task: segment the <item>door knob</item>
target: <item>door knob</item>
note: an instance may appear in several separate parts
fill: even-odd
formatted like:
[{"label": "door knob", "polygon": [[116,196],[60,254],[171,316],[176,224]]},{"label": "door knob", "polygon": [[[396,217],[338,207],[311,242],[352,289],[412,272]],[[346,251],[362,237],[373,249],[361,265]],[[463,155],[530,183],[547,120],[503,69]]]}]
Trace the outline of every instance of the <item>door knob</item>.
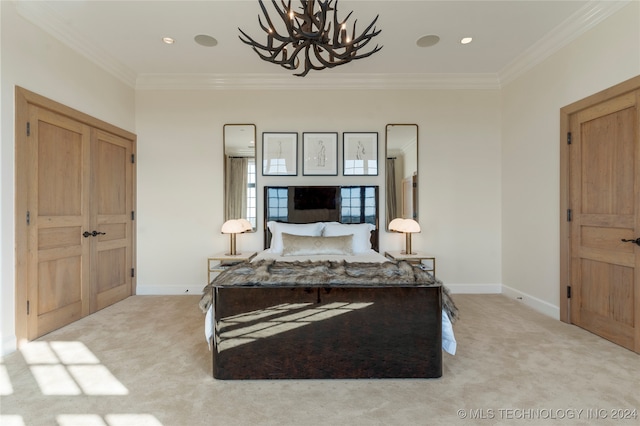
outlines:
[{"label": "door knob", "polygon": [[640,237],[635,239],[621,239],[622,242],[629,242],[634,243],[640,246]]},{"label": "door knob", "polygon": [[106,235],[106,233],[104,232],[99,232],[95,230],[91,232],[86,231],[81,235],[86,238],[90,236],[94,236],[94,237],[98,235]]}]

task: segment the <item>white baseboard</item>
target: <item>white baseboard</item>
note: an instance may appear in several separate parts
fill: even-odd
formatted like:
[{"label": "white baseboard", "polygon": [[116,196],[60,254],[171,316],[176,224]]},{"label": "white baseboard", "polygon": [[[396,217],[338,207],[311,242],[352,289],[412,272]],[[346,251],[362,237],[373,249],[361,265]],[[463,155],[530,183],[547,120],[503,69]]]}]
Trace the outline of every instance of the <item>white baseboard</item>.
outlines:
[{"label": "white baseboard", "polygon": [[136,290],[136,295],[201,295],[204,285],[200,286],[187,285],[181,286],[176,285],[174,286],[151,286],[137,285]]},{"label": "white baseboard", "polygon": [[449,289],[452,294],[501,294],[502,284],[448,284],[448,283],[444,285]]},{"label": "white baseboard", "polygon": [[559,319],[559,308],[547,302],[523,292],[502,284],[445,284],[452,294],[502,294],[514,300],[519,301],[537,311],[555,319]]},{"label": "white baseboard", "polygon": [[504,285],[502,285],[502,294],[508,297],[523,303],[537,311],[553,318],[559,320],[560,316],[559,307],[553,305],[547,302],[520,291]]}]

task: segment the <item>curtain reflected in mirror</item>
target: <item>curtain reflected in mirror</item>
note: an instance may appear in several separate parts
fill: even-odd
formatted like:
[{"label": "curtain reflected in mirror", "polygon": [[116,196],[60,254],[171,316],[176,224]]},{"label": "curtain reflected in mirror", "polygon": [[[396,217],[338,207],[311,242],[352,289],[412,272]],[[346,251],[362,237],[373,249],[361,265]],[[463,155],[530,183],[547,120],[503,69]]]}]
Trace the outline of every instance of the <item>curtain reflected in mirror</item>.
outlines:
[{"label": "curtain reflected in mirror", "polygon": [[225,162],[224,166],[225,190],[225,220],[242,218],[247,219],[251,224],[254,231],[256,229],[257,211],[256,184],[255,145],[256,133],[255,124],[225,124],[223,131],[224,152]]},{"label": "curtain reflected in mirror", "polygon": [[387,124],[386,129],[385,204],[386,218],[386,229],[388,230],[389,222],[395,218],[410,218],[418,221],[418,191],[417,187],[418,179],[418,126],[414,124]]}]

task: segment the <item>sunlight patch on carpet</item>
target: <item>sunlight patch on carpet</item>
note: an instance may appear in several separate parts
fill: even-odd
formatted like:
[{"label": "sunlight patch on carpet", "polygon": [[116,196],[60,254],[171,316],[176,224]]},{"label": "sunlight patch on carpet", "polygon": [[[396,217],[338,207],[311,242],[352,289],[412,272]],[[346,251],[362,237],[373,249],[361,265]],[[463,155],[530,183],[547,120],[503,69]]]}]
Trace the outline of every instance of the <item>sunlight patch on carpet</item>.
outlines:
[{"label": "sunlight patch on carpet", "polygon": [[[128,395],[128,390],[100,361],[82,342],[74,341],[39,341],[30,343],[21,348],[21,352],[42,392],[45,395]],[[0,371],[0,380],[2,380],[2,375]],[[3,383],[2,388],[6,387]]]}]

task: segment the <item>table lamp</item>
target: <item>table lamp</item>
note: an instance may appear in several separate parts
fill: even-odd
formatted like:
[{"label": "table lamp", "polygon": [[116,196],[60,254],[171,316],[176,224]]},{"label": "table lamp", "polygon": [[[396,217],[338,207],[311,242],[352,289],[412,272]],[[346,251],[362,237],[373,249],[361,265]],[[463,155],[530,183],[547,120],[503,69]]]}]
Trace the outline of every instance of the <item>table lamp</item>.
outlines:
[{"label": "table lamp", "polygon": [[414,219],[394,218],[389,224],[389,230],[399,232],[405,233],[406,239],[406,244],[404,254],[416,254],[412,253],[411,238],[411,234],[414,233],[421,232],[420,225]]},{"label": "table lamp", "polygon": [[234,256],[238,254],[236,251],[236,234],[244,232],[253,229],[249,221],[245,219],[229,219],[222,225],[221,232],[230,235],[230,252],[225,254],[229,255]]}]

